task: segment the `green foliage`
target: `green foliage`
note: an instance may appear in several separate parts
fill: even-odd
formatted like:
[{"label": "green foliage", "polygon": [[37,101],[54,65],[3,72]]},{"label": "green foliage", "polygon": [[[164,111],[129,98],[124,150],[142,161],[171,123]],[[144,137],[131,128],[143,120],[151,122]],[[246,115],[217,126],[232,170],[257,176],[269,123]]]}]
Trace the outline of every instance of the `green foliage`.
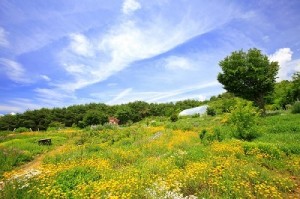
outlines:
[{"label": "green foliage", "polygon": [[215,128],[212,130],[203,129],[199,134],[199,137],[204,144],[210,143],[214,141],[216,141],[220,142],[225,139],[225,134],[221,132],[223,130],[220,128]]},{"label": "green foliage", "polygon": [[83,119],[83,121],[86,127],[87,126],[94,125],[103,124],[107,122],[108,122],[108,116],[105,114],[96,110],[90,110],[92,111],[88,111],[85,115]]},{"label": "green foliage", "polygon": [[251,141],[259,136],[258,129],[257,131],[256,125],[258,117],[257,109],[254,108],[250,102],[245,102],[239,101],[237,105],[234,107],[229,116],[229,123],[234,129],[234,131],[233,136],[239,139]]},{"label": "green foliage", "polygon": [[[20,165],[32,160],[35,155],[42,153],[62,143],[65,139],[63,135],[59,136],[51,136],[53,145],[51,146],[42,146],[38,145],[37,141],[42,138],[46,135],[43,133],[36,136],[18,134],[14,136],[10,136],[6,139],[1,141],[0,146],[0,178],[4,171],[9,171],[15,167]],[[52,135],[54,134],[45,134],[47,135]]]},{"label": "green foliage", "polygon": [[88,183],[95,181],[100,179],[101,177],[100,173],[95,170],[94,168],[81,166],[82,167],[78,167],[78,166],[69,170],[59,173],[56,179],[56,184],[65,192],[71,193],[70,192],[70,191],[75,189],[77,185]]},{"label": "green foliage", "polygon": [[209,108],[214,109],[216,113],[216,114],[229,113],[232,107],[234,107],[236,105],[237,101],[238,98],[233,96],[233,94],[227,92],[225,93],[224,93],[215,98],[214,99],[213,101],[209,103]]},{"label": "green foliage", "polygon": [[22,151],[22,150],[11,148],[13,147],[0,147],[0,163],[1,167],[0,172],[0,178],[4,171],[8,171],[12,169],[14,167],[19,165],[24,162],[26,162],[32,160],[32,157],[30,153]]},{"label": "green foliage", "polygon": [[83,128],[85,127],[85,123],[83,121],[79,121],[77,126],[82,129]]},{"label": "green foliage", "polygon": [[208,107],[206,111],[207,113],[207,115],[214,116],[216,115],[216,110],[213,108],[212,107]]},{"label": "green foliage", "polygon": [[16,129],[15,132],[20,133],[25,132],[29,132],[30,130],[28,128],[24,127],[20,127]]},{"label": "green foliage", "polygon": [[293,104],[291,112],[294,114],[300,113],[300,101],[298,101]]},{"label": "green foliage", "polygon": [[218,64],[222,67],[222,73],[218,73],[218,81],[223,84],[225,89],[229,92],[233,93],[237,96],[254,102],[260,109],[264,109],[265,103],[265,97],[269,94],[274,90],[275,79],[279,69],[279,66],[277,62],[270,62],[267,56],[262,54],[260,50],[253,48],[255,49],[249,49],[248,52],[243,52],[242,50],[233,52]]},{"label": "green foliage", "polygon": [[295,72],[297,73],[293,74],[292,81],[292,85],[291,94],[292,98],[294,101],[298,100],[299,102],[300,98],[300,72]]},{"label": "green foliage", "polygon": [[176,122],[178,119],[178,115],[175,113],[171,115],[170,118],[170,119],[172,122]]},{"label": "green foliage", "polygon": [[54,121],[52,122],[47,126],[52,128],[54,129],[58,129],[57,130],[65,127],[65,126],[62,122]]},{"label": "green foliage", "polygon": [[293,102],[292,95],[292,89],[293,85],[292,82],[291,82],[287,80],[284,80],[280,82],[275,84],[275,89],[273,95],[273,97],[274,105],[280,108],[285,109],[285,107],[287,104],[291,104]]},{"label": "green foliage", "polygon": [[117,111],[115,116],[120,120],[120,124],[125,124],[133,117],[133,113],[131,109],[129,108],[131,107],[125,106],[120,106]]},{"label": "green foliage", "polygon": [[[248,102],[237,100],[237,105],[231,108],[232,112],[212,117],[185,117],[175,122],[171,122],[168,117],[161,117],[151,118],[147,127],[146,120],[134,124],[129,127],[124,126],[113,129],[104,128],[101,124],[95,128],[86,128],[72,133],[66,128],[66,136],[70,141],[61,140],[66,145],[45,155],[42,173],[30,179],[10,181],[3,177],[5,184],[4,189],[0,191],[0,198],[107,198],[111,196],[129,198],[182,198],[186,197],[225,198],[293,198],[297,192],[298,176],[300,176],[300,148],[299,144],[300,139],[299,114],[292,114],[288,111],[283,111],[281,115],[268,116],[260,118],[259,127],[253,121],[254,127],[263,132],[261,136],[251,142],[233,139],[228,135],[237,129],[233,125],[247,126],[245,120],[258,115],[249,113],[254,109]],[[42,149],[46,148],[35,143],[42,136],[53,137],[63,134],[64,130],[59,132],[48,132],[5,135],[1,134],[4,138],[0,138],[0,156],[10,154],[17,156],[21,153],[27,153],[31,159],[35,157],[24,149],[33,150],[33,146]],[[149,124],[151,120],[155,120],[161,127],[153,127]],[[0,164],[2,169],[9,157],[5,157]],[[230,123],[234,113],[238,122]],[[78,146],[73,145],[82,138],[82,145]],[[13,146],[20,147],[17,151],[11,151]],[[227,116],[230,125],[226,125]],[[244,109],[250,109],[243,113]],[[57,138],[53,143],[57,144]],[[200,143],[197,135],[201,139]]]}]

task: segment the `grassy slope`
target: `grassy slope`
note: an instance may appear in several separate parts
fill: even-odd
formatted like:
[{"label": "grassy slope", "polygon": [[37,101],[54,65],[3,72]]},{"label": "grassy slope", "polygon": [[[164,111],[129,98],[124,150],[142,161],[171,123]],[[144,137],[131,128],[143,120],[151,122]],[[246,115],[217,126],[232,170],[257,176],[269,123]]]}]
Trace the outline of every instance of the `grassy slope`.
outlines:
[{"label": "grassy slope", "polygon": [[[64,150],[57,153],[46,154],[43,167],[39,168],[43,173],[31,180],[29,186],[18,190],[8,183],[2,193],[4,198],[20,197],[35,198],[51,197],[82,198],[114,197],[127,198],[182,198],[186,196],[193,196],[209,198],[280,198],[295,197],[299,192],[297,182],[300,175],[300,115],[287,114],[261,118],[259,129],[263,135],[251,142],[242,141],[230,138],[231,128],[227,126],[223,117],[184,118],[174,123],[169,122],[162,118],[157,120],[148,127],[142,122],[129,127],[100,130],[93,130],[79,131],[68,134],[58,133],[46,134],[54,139],[54,147],[69,139]],[[35,153],[45,153],[45,148],[40,148],[35,144],[35,140],[46,135],[30,135],[22,134],[11,137],[5,136],[0,145],[3,154],[9,147],[13,145],[21,151],[30,151],[32,159]],[[221,131],[223,141],[201,142],[198,135],[202,130],[213,131],[216,127]],[[14,186],[24,186],[23,181]],[[12,173],[5,173],[6,178],[10,177]],[[10,170],[14,167],[10,167],[5,170]]]}]

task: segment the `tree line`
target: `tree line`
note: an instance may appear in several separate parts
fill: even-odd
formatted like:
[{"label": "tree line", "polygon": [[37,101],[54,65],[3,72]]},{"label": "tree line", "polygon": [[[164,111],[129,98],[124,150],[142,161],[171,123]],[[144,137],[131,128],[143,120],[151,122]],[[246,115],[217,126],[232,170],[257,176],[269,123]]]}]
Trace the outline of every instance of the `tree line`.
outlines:
[{"label": "tree line", "polygon": [[45,130],[49,127],[56,126],[60,124],[67,127],[75,126],[84,127],[90,125],[103,124],[107,123],[109,117],[115,117],[119,119],[121,124],[137,122],[147,117],[154,116],[164,116],[169,117],[174,113],[178,114],[182,110],[199,106],[205,103],[197,100],[184,100],[184,101],[165,103],[149,103],[141,101],[137,101],[119,105],[114,105],[110,106],[102,103],[93,103],[82,105],[76,105],[60,108],[51,108],[53,109],[44,108],[37,110],[28,110],[23,113],[19,113],[15,115],[10,115],[10,114],[0,117],[0,130],[12,130],[21,127],[30,128],[33,130]]}]

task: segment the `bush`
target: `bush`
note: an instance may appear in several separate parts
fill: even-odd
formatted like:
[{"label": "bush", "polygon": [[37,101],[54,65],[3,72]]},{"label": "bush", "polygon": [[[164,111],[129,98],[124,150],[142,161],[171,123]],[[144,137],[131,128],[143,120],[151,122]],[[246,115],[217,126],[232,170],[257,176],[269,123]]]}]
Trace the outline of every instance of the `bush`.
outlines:
[{"label": "bush", "polygon": [[24,132],[28,132],[31,131],[27,128],[24,127],[20,127],[16,129],[15,132],[20,133]]},{"label": "bush", "polygon": [[60,122],[54,121],[55,122],[51,122],[48,126],[47,131],[50,130],[48,131],[54,130],[58,130],[63,128],[66,126],[64,124]]},{"label": "bush", "polygon": [[215,128],[212,130],[208,130],[204,129],[199,133],[199,137],[203,143],[210,143],[214,141],[222,142],[221,141],[225,139],[224,134],[221,133],[221,129],[219,128]]},{"label": "bush", "polygon": [[259,135],[256,128],[257,118],[258,120],[258,114],[257,109],[252,106],[252,103],[243,101],[239,101],[235,107],[234,107],[229,116],[229,124],[233,127],[234,131],[233,130],[233,135],[235,138],[250,141],[258,137]]},{"label": "bush", "polygon": [[176,122],[178,119],[178,115],[177,114],[173,114],[170,116],[170,119],[172,122]]},{"label": "bush", "polygon": [[216,115],[216,110],[214,108],[208,107],[206,111],[207,115],[214,116]]},{"label": "bush", "polygon": [[300,113],[300,101],[296,101],[292,107],[292,111],[290,111],[294,114]]}]

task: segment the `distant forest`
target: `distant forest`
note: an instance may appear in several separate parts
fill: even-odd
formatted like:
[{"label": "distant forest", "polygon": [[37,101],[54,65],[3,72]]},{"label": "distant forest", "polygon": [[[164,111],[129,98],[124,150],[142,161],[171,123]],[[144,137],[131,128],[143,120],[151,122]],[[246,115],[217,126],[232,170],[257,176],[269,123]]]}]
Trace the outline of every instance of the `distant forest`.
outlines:
[{"label": "distant forest", "polygon": [[75,105],[64,108],[56,108],[50,109],[44,108],[37,110],[29,110],[21,114],[11,115],[5,115],[0,118],[0,130],[12,130],[19,127],[31,128],[33,130],[45,130],[49,127],[55,126],[59,123],[67,127],[76,126],[82,127],[94,124],[102,124],[107,123],[109,117],[115,117],[119,119],[121,124],[136,122],[150,116],[171,116],[174,112],[179,113],[179,111],[201,105],[206,103],[195,100],[187,100],[174,103],[149,103],[138,101],[120,105],[114,105],[110,106],[102,103],[93,103],[82,105]]}]

